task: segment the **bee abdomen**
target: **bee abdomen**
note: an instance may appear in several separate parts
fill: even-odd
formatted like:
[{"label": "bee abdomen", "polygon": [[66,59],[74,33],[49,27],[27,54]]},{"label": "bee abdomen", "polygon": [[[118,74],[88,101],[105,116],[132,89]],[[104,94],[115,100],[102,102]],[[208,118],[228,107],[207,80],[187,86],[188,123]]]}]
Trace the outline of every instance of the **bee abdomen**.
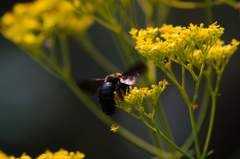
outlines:
[{"label": "bee abdomen", "polygon": [[107,82],[105,83],[100,87],[99,92],[99,101],[102,111],[108,115],[110,115],[110,116],[114,114],[115,107],[114,94],[113,92],[115,91],[115,87],[114,87],[112,82]]}]

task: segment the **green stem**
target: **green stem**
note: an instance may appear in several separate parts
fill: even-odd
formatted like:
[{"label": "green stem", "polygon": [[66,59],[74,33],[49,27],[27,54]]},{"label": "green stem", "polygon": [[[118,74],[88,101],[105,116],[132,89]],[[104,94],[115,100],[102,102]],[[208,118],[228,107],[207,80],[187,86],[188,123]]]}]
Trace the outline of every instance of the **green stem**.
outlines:
[{"label": "green stem", "polygon": [[[212,73],[211,75],[212,71],[212,69],[213,68],[209,67],[209,71],[207,75],[207,76],[206,80],[207,78],[208,87],[211,93],[212,101],[212,107],[210,121],[207,135],[203,151],[201,158],[202,156],[202,159],[204,159],[207,151],[208,146],[210,139],[210,137],[212,129],[214,119],[216,106],[216,100],[215,96],[213,92],[212,85],[212,78],[211,80]],[[206,13],[207,25],[210,25],[212,22],[212,13],[211,6],[212,0],[205,0],[205,7]]]},{"label": "green stem", "polygon": [[57,59],[56,43],[56,37],[53,35],[51,35],[50,38],[50,53],[53,58]]},{"label": "green stem", "polygon": [[207,25],[210,25],[212,22],[212,15],[211,6],[212,0],[205,0],[205,9],[206,15]]},{"label": "green stem", "polygon": [[168,138],[158,129],[154,120],[153,118],[152,122],[154,127],[152,130],[158,134],[163,138],[164,138],[165,142],[166,141],[177,150],[183,154],[187,157],[193,159],[193,157],[189,155],[185,152],[183,151],[176,145]]},{"label": "green stem", "polygon": [[111,34],[114,40],[115,44],[117,47],[119,53],[125,66],[130,66],[132,64],[132,60],[129,54],[128,53],[128,52],[124,44],[117,34],[112,32],[112,34]]},{"label": "green stem", "polygon": [[156,84],[156,66],[149,60],[147,61],[148,65],[148,73],[147,71],[148,77],[148,83],[155,84]]},{"label": "green stem", "polygon": [[126,16],[128,15],[126,15],[128,3],[129,3],[129,0],[122,3],[122,10],[120,14],[121,14],[121,19],[120,28],[120,32],[122,32],[124,28],[125,20],[126,22]]},{"label": "green stem", "polygon": [[201,156],[200,144],[199,143],[198,134],[195,118],[194,112],[191,101],[190,100],[186,92],[172,76],[166,71],[163,72],[172,80],[179,90],[186,102],[189,107],[189,109],[191,121],[194,137],[196,149],[198,158],[202,157]]},{"label": "green stem", "polygon": [[171,73],[170,75],[167,71],[163,70],[163,71],[168,77],[168,79],[169,77],[171,81],[175,84],[182,95],[188,106],[191,106],[191,102],[186,92],[179,84],[176,79],[176,77],[175,79],[172,75],[171,77]]},{"label": "green stem", "polygon": [[[138,117],[135,116],[136,119],[140,121],[150,129],[154,132],[158,134],[166,141],[177,150],[184,155],[189,158],[193,159],[193,157],[189,155],[185,152],[183,151],[176,145],[167,137],[159,130],[154,120],[155,119],[151,119],[151,121],[153,125],[153,127],[146,122],[147,121],[142,120]],[[176,158],[176,156],[173,156],[173,153],[172,156],[174,158]],[[135,114],[129,114],[133,116]],[[147,113],[146,116],[148,117]]]},{"label": "green stem", "polygon": [[198,130],[195,119],[194,110],[192,106],[195,104],[198,96],[200,81],[201,81],[204,69],[206,60],[205,61],[205,57],[203,60],[203,64],[202,64],[200,72],[196,82],[194,97],[192,104],[191,104],[189,109],[190,113],[191,120],[193,132],[195,143],[196,150],[198,158],[199,159],[201,158],[201,151],[199,141],[198,134]]},{"label": "green stem", "polygon": [[90,17],[101,25],[110,30],[116,33],[120,31],[121,30],[117,27],[112,25],[98,17],[93,15],[89,15]]},{"label": "green stem", "polygon": [[214,151],[215,150],[211,150],[204,156],[206,157],[210,156]]},{"label": "green stem", "polygon": [[171,76],[175,79],[176,79],[175,75],[172,70],[171,63],[172,65],[172,60],[168,60],[170,61],[166,64],[168,66],[166,67]]},{"label": "green stem", "polygon": [[[201,2],[186,2],[171,0],[161,0],[161,2],[172,7],[184,9],[192,9],[201,8],[205,7],[205,3]],[[220,3],[216,1],[216,2],[211,3],[211,5],[217,5]],[[224,0],[220,0],[218,1],[222,1]]]},{"label": "green stem", "polygon": [[202,78],[203,73],[206,61],[204,58],[203,63],[204,64],[202,64],[200,72],[198,78],[196,82],[195,91],[194,98],[192,104],[193,105],[196,103],[198,95],[199,90],[200,82]]},{"label": "green stem", "polygon": [[134,26],[132,27],[137,28],[138,28],[137,20],[136,15],[135,5],[135,1],[133,0],[131,0],[130,5],[130,16],[133,22]]},{"label": "green stem", "polygon": [[[150,131],[150,132],[152,139],[154,145],[159,148],[162,148],[163,146],[159,140],[158,136],[157,135],[157,134],[152,131]],[[145,99],[143,102],[143,106],[145,110],[145,113],[146,111],[148,115],[150,112],[149,108],[148,107],[147,101]],[[151,119],[147,116],[148,118],[147,119],[148,123],[151,123]],[[158,153],[162,154],[161,153],[160,150]],[[147,124],[145,123],[144,123],[145,125]]]},{"label": "green stem", "polygon": [[206,154],[210,139],[213,126],[215,114],[216,106],[216,99],[217,95],[216,93],[212,93],[212,107],[211,111],[210,120],[209,126],[206,139],[203,151],[202,158],[203,159],[205,158],[205,154]]},{"label": "green stem", "polygon": [[155,26],[159,27],[163,25],[163,24],[167,24],[168,22],[170,11],[170,7],[167,5],[163,3],[159,3],[158,6],[157,11],[156,9],[157,14],[156,12],[157,16],[156,20],[156,24]]},{"label": "green stem", "polygon": [[51,61],[47,55],[46,56],[45,53],[43,53],[44,55],[40,56],[42,57],[40,58],[35,57],[32,53],[36,50],[29,50],[22,46],[18,46],[21,48],[33,59],[45,69],[50,73],[54,75],[56,77],[60,79],[62,79],[62,71],[60,65],[59,65],[55,62],[51,62]]},{"label": "green stem", "polygon": [[201,153],[199,141],[198,136],[198,132],[196,124],[194,110],[192,106],[189,106],[189,109],[191,121],[193,132],[194,137],[195,145],[196,150],[198,159],[202,158],[201,157]]},{"label": "green stem", "polygon": [[76,40],[80,42],[80,43],[84,48],[92,59],[97,63],[98,63],[99,66],[103,68],[106,72],[111,73],[117,72],[121,73],[123,71],[121,70],[117,67],[110,61],[99,51],[98,51],[92,43],[88,35],[87,37],[81,38],[80,40]]},{"label": "green stem", "polygon": [[182,88],[185,89],[185,69],[183,65],[182,68]]},{"label": "green stem", "polygon": [[55,60],[57,59],[53,59],[49,57],[46,53],[47,52],[42,52],[41,57],[42,59],[40,60],[44,62],[43,63],[50,67],[53,71],[60,75],[60,76],[63,75],[62,68],[60,64]]},{"label": "green stem", "polygon": [[71,63],[69,49],[68,45],[68,41],[67,36],[63,33],[62,32],[59,36],[60,41],[61,45],[62,59],[63,65],[63,69],[64,75],[69,77],[71,73]]},{"label": "green stem", "polygon": [[233,0],[218,0],[218,1],[229,5],[233,7],[236,7],[238,4],[238,2]]},{"label": "green stem", "polygon": [[[163,130],[164,134],[172,141],[173,141],[173,139],[170,131],[169,128],[165,115],[165,113],[163,111],[162,105],[160,104],[160,100],[157,101],[157,106],[156,108],[159,120]],[[173,146],[169,144],[168,147],[169,145],[169,149],[171,153],[172,154],[174,155],[172,156],[176,156],[176,152]]]},{"label": "green stem", "polygon": [[126,40],[126,36],[125,36],[123,31],[118,34],[122,40],[123,42],[123,43],[127,49],[128,51],[128,53],[133,61],[137,62],[138,60],[130,44],[129,45],[127,38]]},{"label": "green stem", "polygon": [[211,92],[212,98],[212,107],[211,112],[209,125],[206,139],[203,151],[202,158],[203,159],[204,159],[207,151],[211,135],[214,121],[216,106],[216,100],[218,92],[220,81],[222,75],[223,69],[222,70],[220,74],[218,74],[217,79],[217,80],[214,92]]},{"label": "green stem", "polygon": [[174,61],[172,58],[173,61],[183,66],[186,70],[190,72],[195,82],[197,82],[198,78],[197,80],[197,76],[196,76],[194,71],[193,70],[193,64],[191,61],[190,68],[189,67],[184,64],[186,63],[184,63],[180,60]]},{"label": "green stem", "polygon": [[[211,95],[209,90],[208,88],[208,84],[206,81],[204,88],[202,103],[200,107],[199,106],[200,110],[198,117],[197,124],[198,133],[200,132],[203,126],[203,124],[206,118],[208,108],[209,104],[210,96]],[[185,142],[181,148],[182,149],[186,151],[188,151],[192,145],[193,145],[194,141],[193,133],[191,133],[188,138]],[[212,72],[211,75],[212,77]],[[181,155],[180,158],[182,157]]]}]

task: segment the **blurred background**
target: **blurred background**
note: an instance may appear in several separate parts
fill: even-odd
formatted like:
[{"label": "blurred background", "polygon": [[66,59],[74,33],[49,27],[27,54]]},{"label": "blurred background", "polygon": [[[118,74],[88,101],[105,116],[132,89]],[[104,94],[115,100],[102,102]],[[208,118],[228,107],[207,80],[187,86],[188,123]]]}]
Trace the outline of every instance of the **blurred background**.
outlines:
[{"label": "blurred background", "polygon": [[[71,151],[79,151],[85,153],[86,158],[103,158],[107,159],[138,158],[145,159],[154,157],[153,156],[133,145],[116,133],[110,131],[110,124],[108,127],[96,118],[75,96],[63,81],[56,78],[45,70],[17,46],[0,35],[0,150],[10,155],[19,156],[24,152],[35,158],[46,150],[57,151],[61,148]],[[240,86],[240,61],[240,50],[237,50],[227,66],[223,75],[220,86],[216,114],[209,150],[213,149],[214,153],[208,158],[224,158],[235,159],[240,158],[240,115],[239,94]],[[191,125],[187,106],[174,84],[172,82],[161,95],[163,105],[176,145],[181,146],[191,132]],[[108,74],[103,70],[72,40],[70,43],[72,66],[72,74],[75,80],[87,78],[103,78]],[[220,26],[225,28],[225,32],[221,38],[226,44],[230,43],[232,38],[240,40],[240,21],[239,12],[226,5],[213,6],[213,22],[217,21]],[[111,37],[107,30],[95,22],[90,28],[89,31],[95,45],[102,53],[122,70],[126,70],[122,62]],[[178,9],[172,8],[170,14],[168,23],[174,25],[188,26],[189,23],[198,24],[206,22],[204,9]],[[117,112],[112,118],[141,138],[152,143],[149,131],[143,124],[137,121],[129,115],[117,108]],[[2,16],[6,11],[10,11],[13,5],[17,2],[27,2],[23,0],[9,0],[0,3],[0,15]],[[194,83],[191,79],[190,73],[186,75],[186,87],[189,94],[194,93]],[[204,144],[208,122],[207,122],[200,136],[200,145]],[[177,77],[181,79],[181,69],[175,64],[173,69]],[[170,82],[158,68],[158,81],[165,78]],[[200,103],[202,96],[204,83],[203,79],[198,100]],[[144,26],[141,22],[141,16],[138,20],[140,25]],[[96,95],[93,100],[98,103]]]}]

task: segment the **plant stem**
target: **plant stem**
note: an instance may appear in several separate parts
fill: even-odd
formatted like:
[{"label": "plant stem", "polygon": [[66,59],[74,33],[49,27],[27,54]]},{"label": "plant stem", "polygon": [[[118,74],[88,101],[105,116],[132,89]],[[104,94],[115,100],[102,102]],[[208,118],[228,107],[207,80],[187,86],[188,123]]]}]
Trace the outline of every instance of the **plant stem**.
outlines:
[{"label": "plant stem", "polygon": [[169,139],[158,129],[154,120],[152,120],[153,126],[156,128],[151,130],[153,130],[157,133],[163,138],[165,139],[163,140],[165,140],[177,150],[183,154],[187,157],[193,159],[193,157],[189,155],[185,152],[183,151]]},{"label": "plant stem", "polygon": [[69,77],[71,73],[71,66],[70,55],[68,45],[68,41],[67,36],[63,33],[62,32],[59,36],[60,41],[61,45],[62,58],[63,66],[63,71],[64,75]]},{"label": "plant stem", "polygon": [[206,19],[207,25],[210,25],[212,22],[212,15],[211,6],[212,0],[205,0],[205,5]]},{"label": "plant stem", "polygon": [[128,51],[128,53],[133,61],[135,62],[139,61],[138,60],[130,44],[129,45],[127,38],[126,40],[126,36],[125,36],[123,31],[122,31],[118,34],[121,39],[122,39],[123,43],[127,49]]},{"label": "plant stem", "polygon": [[216,106],[216,100],[217,96],[220,83],[220,80],[222,75],[223,69],[222,70],[220,74],[218,74],[217,79],[217,80],[214,92],[211,92],[212,100],[212,107],[211,112],[209,125],[206,139],[203,151],[202,158],[203,159],[204,159],[207,151],[211,135],[214,121]]},{"label": "plant stem", "polygon": [[183,65],[182,68],[182,88],[185,89],[185,69]]},{"label": "plant stem", "polygon": [[50,41],[50,53],[53,58],[57,59],[56,43],[56,37],[53,35],[51,35],[49,39]]},{"label": "plant stem", "polygon": [[[170,130],[169,129],[169,128],[165,115],[163,111],[162,106],[160,103],[160,99],[159,101],[158,99],[156,108],[158,116],[158,117],[164,133],[172,142],[173,140]],[[174,155],[172,156],[176,156],[176,152],[173,146],[168,143],[169,149],[171,153],[172,154]]]},{"label": "plant stem", "polygon": [[216,93],[212,93],[212,106],[210,120],[209,126],[206,139],[204,147],[202,157],[200,158],[204,159],[206,154],[210,139],[213,126],[214,119],[215,115],[216,105],[216,99],[217,95]]},{"label": "plant stem", "polygon": [[151,84],[149,83],[154,84],[156,84],[156,66],[149,60],[147,61],[148,65],[148,73],[147,71],[148,76],[148,80],[149,82],[147,83]]},{"label": "plant stem", "polygon": [[134,26],[132,27],[137,28],[138,28],[137,20],[135,6],[135,1],[133,0],[131,0],[130,5],[131,9],[130,7],[130,16],[133,22]]},{"label": "plant stem", "polygon": [[195,91],[194,98],[192,104],[192,105],[196,103],[198,95],[199,90],[200,82],[202,78],[203,73],[206,61],[204,57],[203,61],[199,75],[196,82]]},{"label": "plant stem", "polygon": [[189,107],[189,109],[191,121],[194,137],[196,149],[198,158],[202,157],[201,156],[200,143],[199,145],[198,133],[195,119],[194,110],[192,106],[193,105],[190,100],[186,92],[179,84],[176,80],[176,79],[171,76],[167,71],[164,71],[165,74],[172,80],[179,90],[186,102]]},{"label": "plant stem", "polygon": [[122,15],[120,15],[121,17],[120,28],[120,32],[122,32],[124,28],[125,23],[127,15],[126,15],[128,3],[129,3],[129,0],[125,1],[124,3],[122,3],[121,7],[122,5],[122,10],[120,14]]},{"label": "plant stem", "polygon": [[199,141],[198,136],[198,132],[195,119],[194,110],[192,106],[189,106],[189,109],[191,121],[193,133],[195,142],[195,146],[197,154],[198,159],[202,158],[201,157],[201,153]]},{"label": "plant stem", "polygon": [[[200,107],[199,106],[200,110],[198,117],[197,124],[198,134],[201,131],[203,124],[206,118],[208,108],[210,97],[210,92],[208,88],[208,83],[205,83],[203,97],[201,106]],[[194,140],[193,133],[191,133],[188,138],[182,146],[181,149],[186,150],[184,151],[188,151],[194,142]],[[181,155],[180,158],[182,157]]]},{"label": "plant stem", "polygon": [[[185,152],[183,151],[169,139],[158,129],[156,124],[154,120],[155,119],[151,119],[152,125],[153,123],[153,127],[150,125],[145,121],[138,117],[132,113],[129,115],[131,115],[136,118],[136,119],[140,121],[150,129],[154,132],[158,134],[159,135],[172,146],[177,150],[184,155],[189,158],[194,159],[194,158]],[[172,156],[174,158],[176,158],[176,156],[173,156],[173,153]]]},{"label": "plant stem", "polygon": [[112,25],[98,17],[93,15],[89,15],[90,17],[101,25],[110,30],[116,33],[119,32],[120,29],[117,27]]},{"label": "plant stem", "polygon": [[44,55],[40,58],[35,57],[32,53],[36,50],[29,50],[23,47],[24,46],[18,46],[21,48],[34,60],[50,73],[56,77],[60,79],[62,79],[62,71],[60,65],[58,65],[55,61],[54,63],[50,62],[52,60],[48,59],[50,58],[46,56],[44,52]]},{"label": "plant stem", "polygon": [[[172,7],[183,9],[190,9],[203,8],[205,7],[205,3],[201,2],[184,2],[180,1],[168,0],[161,0],[161,2]],[[216,5],[220,3],[216,1],[215,3],[215,1],[210,4],[212,5]],[[226,1],[224,0],[218,0],[221,1]]]},{"label": "plant stem", "polygon": [[[157,148],[162,148],[163,146],[160,141],[157,135],[157,134],[152,131],[150,131],[150,133],[152,140],[154,144]],[[150,112],[150,111],[148,107],[148,104],[146,100],[144,100],[143,105],[144,108],[148,115]],[[151,119],[149,118],[147,118],[148,123],[151,123]],[[161,154],[161,152],[159,151],[157,152]],[[145,123],[144,123],[145,125],[147,124]]]},{"label": "plant stem", "polygon": [[125,66],[130,66],[132,64],[132,60],[129,54],[128,55],[128,50],[126,49],[124,44],[121,39],[117,36],[117,34],[112,32],[112,34],[111,34],[114,40],[115,44],[117,47],[119,53]]},{"label": "plant stem", "polygon": [[[212,85],[212,80],[211,78],[212,74],[210,73],[212,73],[211,69],[213,68],[209,67],[209,71],[206,78],[207,79],[208,87],[211,93],[212,103],[212,107],[210,121],[207,135],[203,151],[201,158],[204,159],[207,151],[208,146],[210,139],[210,137],[212,129],[214,119],[216,106],[216,100],[215,96],[213,92]],[[212,22],[212,13],[211,6],[212,0],[205,0],[205,4],[206,16],[207,25],[210,25]]]},{"label": "plant stem", "polygon": [[109,73],[120,72],[121,74],[122,70],[121,70],[117,67],[110,61],[99,51],[98,51],[92,43],[89,37],[90,36],[88,36],[83,39],[77,40],[78,41],[79,41],[84,48],[92,59],[101,67],[107,72]]},{"label": "plant stem", "polygon": [[238,2],[233,0],[218,0],[218,1],[229,5],[233,7],[236,7],[238,4]]}]

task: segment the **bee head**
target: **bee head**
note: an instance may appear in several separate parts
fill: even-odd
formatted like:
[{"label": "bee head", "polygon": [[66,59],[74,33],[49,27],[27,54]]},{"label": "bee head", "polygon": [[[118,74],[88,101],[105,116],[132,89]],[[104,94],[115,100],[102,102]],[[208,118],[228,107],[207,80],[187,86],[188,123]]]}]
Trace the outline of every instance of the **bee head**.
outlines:
[{"label": "bee head", "polygon": [[106,76],[104,82],[111,82],[120,78],[121,76],[122,78],[122,74],[118,73],[114,73],[116,74],[113,74]]}]

